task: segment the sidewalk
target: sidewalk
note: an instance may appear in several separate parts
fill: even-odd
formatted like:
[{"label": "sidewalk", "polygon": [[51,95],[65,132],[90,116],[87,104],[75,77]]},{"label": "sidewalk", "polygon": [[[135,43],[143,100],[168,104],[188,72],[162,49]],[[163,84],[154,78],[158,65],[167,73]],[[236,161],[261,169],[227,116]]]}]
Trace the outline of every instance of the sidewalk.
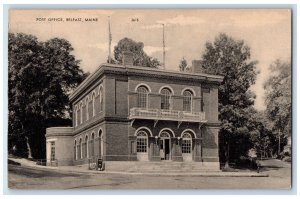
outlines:
[{"label": "sidewalk", "polygon": [[88,165],[74,166],[63,166],[55,167],[36,165],[37,164],[33,161],[28,160],[23,158],[17,159],[19,158],[8,158],[11,160],[19,163],[24,167],[41,170],[45,170],[49,171],[50,170],[58,172],[67,173],[79,173],[92,175],[95,174],[111,174],[132,175],[137,175],[158,176],[189,176],[222,177],[266,177],[270,176],[268,174],[252,172],[221,172],[223,171],[217,172],[212,171],[194,172],[180,172],[163,173],[155,171],[155,172],[138,172],[116,171],[102,171],[90,170],[88,169]]}]

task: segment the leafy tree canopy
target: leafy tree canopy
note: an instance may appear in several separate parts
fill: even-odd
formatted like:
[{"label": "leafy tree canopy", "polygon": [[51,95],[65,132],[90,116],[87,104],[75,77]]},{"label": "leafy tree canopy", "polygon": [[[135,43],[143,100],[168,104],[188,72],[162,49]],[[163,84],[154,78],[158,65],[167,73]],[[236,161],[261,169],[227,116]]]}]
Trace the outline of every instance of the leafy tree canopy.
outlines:
[{"label": "leafy tree canopy", "polygon": [[[215,40],[214,42],[206,42],[206,48],[201,60],[204,71],[207,73],[224,76],[224,80],[219,87],[219,118],[222,123],[220,131],[220,142],[221,152],[228,162],[229,155],[229,151],[232,151],[238,157],[247,151],[251,144],[250,142],[248,147],[246,143],[249,138],[249,133],[251,126],[249,123],[250,116],[249,111],[254,103],[255,95],[249,89],[255,82],[257,73],[256,68],[257,61],[251,61],[250,47],[245,44],[243,40],[235,40],[231,37],[223,33],[221,33]],[[228,143],[236,143],[232,145],[236,145],[241,141],[244,135],[244,144],[245,148],[244,151],[239,148],[237,152],[236,147],[230,147]]]},{"label": "leafy tree canopy", "polygon": [[159,66],[160,66],[160,62],[155,58],[153,58],[149,56],[144,52],[143,47],[144,49],[144,44],[141,42],[137,42],[129,38],[127,38],[125,37],[118,42],[117,46],[114,47],[114,54],[115,60],[112,60],[113,63],[121,64],[122,62],[123,52],[125,51],[129,51],[133,53],[133,65],[138,66],[142,66],[156,68]]},{"label": "leafy tree canopy", "polygon": [[275,131],[280,131],[286,137],[291,135],[291,64],[288,62],[284,62],[277,60],[270,65],[270,69],[271,73],[269,79],[264,83],[265,93],[265,102],[267,106],[266,111],[268,119],[272,122],[272,129]]},{"label": "leafy tree canopy", "polygon": [[[54,38],[42,43],[34,36],[21,33],[9,33],[9,42],[8,46],[9,54],[9,127],[11,138],[16,138],[19,136],[27,136],[30,146],[41,145],[38,147],[32,147],[34,157],[39,157],[43,156],[44,142],[45,129],[49,123],[53,124],[52,120],[65,120],[70,118],[67,113],[71,112],[68,99],[68,95],[87,75],[80,69],[78,60],[72,54],[73,49],[70,43],[66,39]],[[12,142],[8,143],[12,147],[18,143],[17,139],[8,139]],[[19,146],[20,150],[26,151],[23,146]]]}]

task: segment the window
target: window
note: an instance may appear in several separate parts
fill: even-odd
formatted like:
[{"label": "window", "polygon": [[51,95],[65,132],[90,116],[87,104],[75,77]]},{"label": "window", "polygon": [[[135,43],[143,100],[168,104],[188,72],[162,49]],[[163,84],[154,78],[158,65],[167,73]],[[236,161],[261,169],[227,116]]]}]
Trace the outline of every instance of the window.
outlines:
[{"label": "window", "polygon": [[78,114],[79,110],[77,104],[75,107],[75,126],[78,126],[78,118],[79,118]]},{"label": "window", "polygon": [[80,160],[82,157],[82,140],[80,137],[79,144],[79,151],[78,149],[79,155]]},{"label": "window", "polygon": [[163,131],[160,135],[161,138],[165,137],[168,138],[170,137],[169,133],[168,133],[165,131]]},{"label": "window", "polygon": [[161,109],[164,109],[169,110],[170,108],[171,92],[169,89],[165,88],[161,90]]},{"label": "window", "polygon": [[137,135],[137,153],[145,153],[147,152],[148,138],[147,133],[143,131],[140,131]]},{"label": "window", "polygon": [[99,155],[103,156],[103,134],[101,129],[100,128],[98,132],[99,138],[99,144],[100,146],[99,145],[100,150]]},{"label": "window", "polygon": [[92,115],[94,118],[95,114],[95,94],[93,91],[92,98]]},{"label": "window", "polygon": [[80,124],[82,124],[83,120],[83,103],[81,102],[79,106],[80,116]]},{"label": "window", "polygon": [[91,140],[91,155],[93,158],[94,154],[94,137],[95,139],[94,133],[92,133]]},{"label": "window", "polygon": [[103,110],[103,88],[104,87],[100,86],[99,93],[100,97],[99,95],[100,101],[100,112],[104,111]]},{"label": "window", "polygon": [[51,161],[54,161],[55,159],[55,142],[51,142]]},{"label": "window", "polygon": [[85,157],[89,158],[88,157],[88,137],[86,134],[85,141]]},{"label": "window", "polygon": [[142,108],[146,108],[147,107],[148,93],[149,92],[147,88],[143,86],[140,86],[140,88],[139,86],[137,90],[138,94],[138,107]]},{"label": "window", "polygon": [[90,119],[89,118],[89,97],[87,97],[85,102],[86,104],[86,120]]},{"label": "window", "polygon": [[192,138],[190,134],[188,133],[184,133],[182,137],[182,153],[188,154],[191,153],[192,149],[191,151],[192,147]]},{"label": "window", "polygon": [[186,111],[191,112],[192,110],[192,93],[189,91],[187,90],[183,92],[183,110]]},{"label": "window", "polygon": [[77,160],[77,149],[76,146],[77,148],[77,143],[75,139],[74,148],[74,159]]}]

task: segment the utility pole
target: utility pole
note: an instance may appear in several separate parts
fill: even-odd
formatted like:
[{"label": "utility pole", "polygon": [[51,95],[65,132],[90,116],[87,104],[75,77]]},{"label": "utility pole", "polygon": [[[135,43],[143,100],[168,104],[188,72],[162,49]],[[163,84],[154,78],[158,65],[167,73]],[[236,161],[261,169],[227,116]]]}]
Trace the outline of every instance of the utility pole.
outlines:
[{"label": "utility pole", "polygon": [[165,69],[165,26],[166,25],[162,24],[163,30],[163,69]]},{"label": "utility pole", "polygon": [[108,63],[111,63],[111,46],[112,36],[111,31],[110,20],[110,16],[108,16],[108,24],[109,36],[108,34],[109,38],[108,36],[109,42],[109,52],[108,59]]}]

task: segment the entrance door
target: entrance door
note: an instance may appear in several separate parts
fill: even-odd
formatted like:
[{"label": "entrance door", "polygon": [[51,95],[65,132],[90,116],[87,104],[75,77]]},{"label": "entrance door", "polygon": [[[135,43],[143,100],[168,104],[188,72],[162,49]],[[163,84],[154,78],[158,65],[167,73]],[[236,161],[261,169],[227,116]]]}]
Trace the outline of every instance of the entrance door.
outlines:
[{"label": "entrance door", "polygon": [[161,138],[160,143],[160,154],[161,160],[170,160],[170,150],[171,152],[170,148],[171,144],[170,146],[170,139],[168,138]]}]

